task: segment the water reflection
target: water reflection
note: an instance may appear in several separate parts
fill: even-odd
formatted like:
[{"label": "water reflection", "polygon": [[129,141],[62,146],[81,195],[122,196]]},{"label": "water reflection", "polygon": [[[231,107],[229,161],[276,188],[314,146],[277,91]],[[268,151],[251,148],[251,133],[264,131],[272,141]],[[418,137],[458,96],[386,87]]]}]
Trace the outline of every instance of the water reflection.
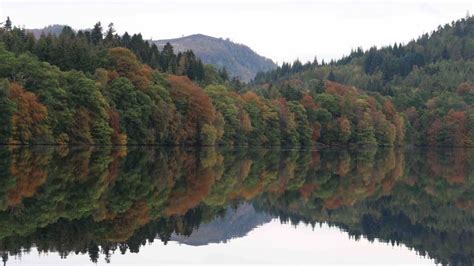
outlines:
[{"label": "water reflection", "polygon": [[273,217],[293,224],[304,223],[314,225],[324,223],[340,228],[355,238],[377,239],[395,244],[403,244],[441,263],[472,265],[474,253],[474,150],[373,149],[352,151],[281,150],[269,149],[232,150],[209,148],[204,149],[120,148],[85,148],[77,149],[44,147],[36,148],[0,147],[0,250],[3,260],[28,252],[35,246],[40,252],[56,252],[65,258],[71,253],[87,253],[95,263],[100,257],[110,262],[112,252],[139,252],[142,246],[158,239],[164,243],[173,240],[192,245],[204,245],[242,236],[257,225],[267,222]]}]

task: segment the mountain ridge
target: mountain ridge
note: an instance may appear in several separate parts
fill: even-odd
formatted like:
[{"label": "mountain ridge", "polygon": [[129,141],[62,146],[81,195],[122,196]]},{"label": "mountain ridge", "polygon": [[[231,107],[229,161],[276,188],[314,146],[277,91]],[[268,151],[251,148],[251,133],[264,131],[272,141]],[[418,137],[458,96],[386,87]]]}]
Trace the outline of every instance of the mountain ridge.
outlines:
[{"label": "mountain ridge", "polygon": [[177,38],[157,40],[152,40],[158,47],[162,49],[166,43],[170,43],[176,51],[183,52],[187,50],[192,50],[196,55],[202,59],[204,63],[213,65],[219,68],[225,68],[231,76],[238,77],[242,80],[248,82],[259,72],[265,72],[276,68],[277,66],[272,60],[258,54],[247,45],[233,42],[228,38],[218,38],[199,33]]},{"label": "mountain ridge", "polygon": [[51,34],[56,35],[56,36],[60,34],[63,29],[66,25],[58,24],[51,24],[53,25],[49,25],[42,28],[39,28],[27,29],[27,31],[32,33],[36,39],[39,39],[43,33],[46,35]]},{"label": "mountain ridge", "polygon": [[[205,64],[209,64],[221,69],[225,68],[231,77],[236,77],[243,81],[248,82],[254,78],[258,72],[265,72],[273,70],[277,68],[277,64],[269,58],[260,55],[254,51],[248,46],[244,44],[231,41],[229,38],[215,37],[199,33],[189,35],[177,38],[153,40],[148,41],[156,44],[161,51],[165,44],[169,42],[177,52],[184,52],[191,49]],[[63,28],[68,25],[57,24],[53,24],[41,28],[27,29],[27,31],[32,33],[37,40],[43,34],[51,34],[57,36],[61,33]]]}]

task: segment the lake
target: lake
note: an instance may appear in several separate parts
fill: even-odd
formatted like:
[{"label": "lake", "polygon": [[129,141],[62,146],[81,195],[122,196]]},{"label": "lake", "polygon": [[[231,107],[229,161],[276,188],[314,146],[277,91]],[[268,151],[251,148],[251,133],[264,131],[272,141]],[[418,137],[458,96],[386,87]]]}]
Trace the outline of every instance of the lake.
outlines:
[{"label": "lake", "polygon": [[5,265],[84,265],[105,264],[136,265],[203,264],[288,264],[434,264],[473,265],[474,259],[474,149],[375,148],[371,149],[339,150],[245,148],[239,149],[223,148],[103,147],[16,147],[0,146],[0,254]]}]

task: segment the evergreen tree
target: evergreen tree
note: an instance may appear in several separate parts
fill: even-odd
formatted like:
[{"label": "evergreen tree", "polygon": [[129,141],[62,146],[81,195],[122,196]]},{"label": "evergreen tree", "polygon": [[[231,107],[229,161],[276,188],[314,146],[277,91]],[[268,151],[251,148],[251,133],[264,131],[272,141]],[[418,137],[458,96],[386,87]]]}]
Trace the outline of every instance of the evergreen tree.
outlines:
[{"label": "evergreen tree", "polygon": [[156,69],[159,68],[160,53],[156,44],[154,42],[151,46],[151,50],[150,52],[151,54],[149,64],[152,68]]},{"label": "evergreen tree", "polygon": [[100,22],[97,22],[94,26],[91,32],[91,40],[94,45],[98,45],[101,41],[102,43],[103,35],[102,30],[103,30]]},{"label": "evergreen tree", "polygon": [[205,76],[205,74],[204,65],[200,59],[198,59],[196,65],[196,80],[200,81],[204,80]]},{"label": "evergreen tree", "polygon": [[449,53],[446,47],[445,47],[442,52],[442,55],[441,55],[443,59],[449,59]]},{"label": "evergreen tree", "polygon": [[5,24],[4,26],[5,30],[10,31],[12,30],[12,23],[9,16],[8,15],[6,22],[5,20]]},{"label": "evergreen tree", "polygon": [[118,46],[118,44],[113,23],[109,23],[108,28],[104,41],[105,46],[108,47],[113,47]]},{"label": "evergreen tree", "polygon": [[329,74],[328,73],[328,78],[327,79],[331,81],[336,81],[336,77],[332,70],[331,70]]},{"label": "evergreen tree", "polygon": [[121,40],[121,45],[127,48],[130,48],[130,44],[131,38],[129,34],[127,33],[129,32],[125,32],[122,37]]},{"label": "evergreen tree", "polygon": [[166,72],[169,72],[174,73],[175,70],[176,72],[176,64],[177,64],[176,60],[177,60],[173,47],[170,43],[166,43],[161,53],[160,62],[161,69]]},{"label": "evergreen tree", "polygon": [[229,80],[229,76],[226,68],[225,66],[220,70],[219,71],[219,75],[223,81],[227,81]]}]

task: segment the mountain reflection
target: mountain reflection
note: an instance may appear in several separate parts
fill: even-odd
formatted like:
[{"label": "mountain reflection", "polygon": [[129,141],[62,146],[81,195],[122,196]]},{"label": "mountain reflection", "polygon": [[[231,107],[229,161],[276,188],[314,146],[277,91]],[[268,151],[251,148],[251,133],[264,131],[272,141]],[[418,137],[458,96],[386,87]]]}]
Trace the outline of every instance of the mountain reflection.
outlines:
[{"label": "mountain reflection", "polygon": [[[159,239],[165,244],[171,240],[198,245],[221,242],[234,237],[240,237],[256,226],[276,216],[283,222],[316,224],[325,223],[340,228],[355,238],[377,239],[395,244],[403,244],[444,264],[473,264],[474,250],[474,150],[456,149],[445,150],[401,149],[332,150],[236,149],[229,150],[212,148],[198,149],[130,148],[85,148],[77,149],[42,147],[35,148],[0,147],[0,253],[5,263],[12,256],[20,256],[35,247],[41,252],[56,252],[65,258],[71,253],[88,253],[94,263],[101,257],[110,262],[112,252],[139,252],[141,246]],[[239,225],[231,226],[238,219]]]}]

